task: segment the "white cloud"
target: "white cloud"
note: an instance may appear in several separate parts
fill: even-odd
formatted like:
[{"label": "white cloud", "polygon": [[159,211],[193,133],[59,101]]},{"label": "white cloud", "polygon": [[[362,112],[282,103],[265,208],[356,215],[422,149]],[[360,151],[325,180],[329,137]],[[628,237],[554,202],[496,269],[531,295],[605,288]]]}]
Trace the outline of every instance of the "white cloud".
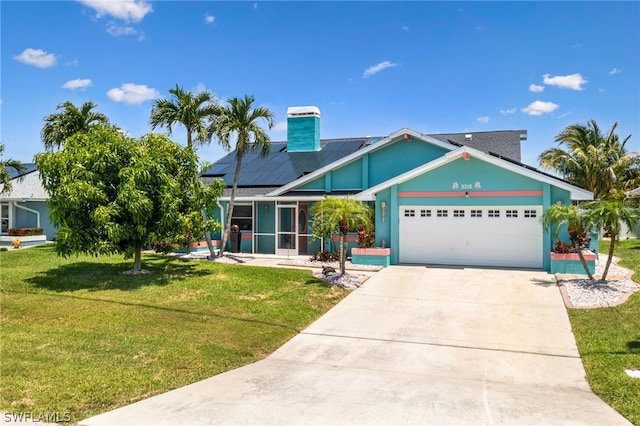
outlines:
[{"label": "white cloud", "polygon": [[258,3],[256,2],[254,3],[253,4],[253,8],[255,11],[258,7]]},{"label": "white cloud", "polygon": [[504,115],[514,114],[516,112],[517,108],[515,107],[512,108],[504,110],[500,110],[500,113]]},{"label": "white cloud", "polygon": [[607,92],[605,91],[607,90],[603,88],[599,88],[598,91],[598,92],[603,93]]},{"label": "white cloud", "polygon": [[488,116],[477,117],[476,121],[481,124],[485,124],[489,122],[490,121],[490,117]]},{"label": "white cloud", "polygon": [[210,24],[214,22],[215,21],[215,17],[213,15],[205,14],[205,16],[204,20],[206,24]]},{"label": "white cloud", "polygon": [[48,53],[40,49],[26,48],[21,54],[14,56],[14,59],[25,64],[35,66],[41,68],[46,68],[51,67],[56,64],[56,57],[53,53]]},{"label": "white cloud", "polygon": [[543,75],[543,80],[544,84],[552,86],[580,91],[585,89],[581,86],[589,82],[583,78],[579,73],[563,76],[554,76],[552,77],[548,74]]},{"label": "white cloud", "polygon": [[410,31],[410,28],[406,25],[402,25],[401,28],[404,31]]},{"label": "white cloud", "polygon": [[115,37],[137,35],[138,33],[136,29],[130,26],[121,26],[112,22],[107,24],[107,28],[106,30],[108,34]]},{"label": "white cloud", "polygon": [[552,102],[548,102],[542,101],[537,100],[529,104],[526,108],[522,108],[521,111],[529,115],[539,116],[548,113],[555,111],[558,107],[560,106]]},{"label": "white cloud", "polygon": [[97,0],[78,0],[79,2],[96,11],[96,17],[100,18],[106,15],[129,22],[139,22],[149,13],[153,11],[151,4],[144,0],[119,0],[115,1]]},{"label": "white cloud", "polygon": [[125,83],[119,88],[115,88],[111,89],[107,92],[107,96],[114,101],[118,102],[122,102],[130,105],[139,104],[159,97],[160,95],[156,89],[150,88],[145,85],[141,85],[132,83]]},{"label": "white cloud", "polygon": [[393,63],[389,61],[384,61],[382,62],[377,64],[366,69],[362,77],[363,78],[367,78],[387,68],[399,66],[398,65],[397,63]]},{"label": "white cloud", "polygon": [[68,81],[62,85],[62,88],[70,89],[71,90],[80,89],[84,89],[92,84],[92,81],[89,79],[74,79],[76,80],[72,80]]},{"label": "white cloud", "polygon": [[608,73],[611,75],[613,75],[618,74],[622,72],[620,69],[614,68]]},{"label": "white cloud", "polygon": [[271,130],[275,132],[283,132],[287,131],[287,121],[285,120],[286,121],[281,121],[276,123],[272,128]]},{"label": "white cloud", "polygon": [[529,91],[536,93],[538,93],[543,92],[545,87],[541,85],[531,84],[529,87]]}]

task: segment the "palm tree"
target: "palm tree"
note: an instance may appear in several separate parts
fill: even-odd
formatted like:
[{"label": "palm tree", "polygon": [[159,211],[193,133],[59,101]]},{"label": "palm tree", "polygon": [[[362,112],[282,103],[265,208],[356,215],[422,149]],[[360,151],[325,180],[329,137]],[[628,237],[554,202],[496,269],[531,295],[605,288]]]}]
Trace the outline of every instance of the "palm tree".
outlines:
[{"label": "palm tree", "polygon": [[93,102],[86,102],[78,109],[71,101],[67,101],[56,106],[56,109],[62,111],[48,115],[44,119],[45,123],[41,131],[41,138],[47,150],[51,150],[61,147],[66,139],[80,132],[86,133],[91,126],[102,123],[107,125],[109,121],[105,114],[92,111],[96,106]]},{"label": "palm tree", "polygon": [[[372,213],[371,208],[360,201],[349,197],[342,198],[326,196],[323,200],[313,205],[312,209],[312,213],[314,220],[314,236],[315,234],[316,223],[321,228],[325,228],[328,224],[333,231],[339,233],[340,237],[340,270],[341,274],[345,274],[346,251],[347,251],[346,237],[350,231],[355,231],[361,224],[365,229],[370,228],[372,221]],[[318,229],[323,234],[327,233],[325,229]]]},{"label": "palm tree", "polygon": [[626,145],[631,135],[621,141],[615,132],[618,122],[614,123],[607,134],[603,134],[595,120],[590,120],[587,125],[577,124],[570,125],[557,135],[555,140],[560,146],[565,145],[566,149],[560,147],[547,149],[538,157],[541,168],[555,170],[572,183],[585,188],[594,193],[595,199],[618,197],[626,190],[632,189],[640,184],[640,156],[635,152],[626,152]]},{"label": "palm tree", "polygon": [[219,108],[215,101],[214,95],[209,91],[205,90],[198,93],[187,91],[177,85],[174,89],[170,89],[169,92],[172,96],[168,99],[161,99],[155,100],[151,112],[150,122],[152,129],[159,127],[166,127],[169,135],[171,135],[173,125],[180,124],[186,128],[187,134],[187,146],[193,150],[193,137],[195,133],[195,140],[201,143],[205,143],[210,140],[207,130],[208,121],[215,116]]},{"label": "palm tree", "polygon": [[610,234],[611,241],[606,265],[602,277],[605,280],[613,257],[615,244],[621,230],[621,224],[623,223],[631,229],[637,226],[640,219],[640,212],[637,208],[633,208],[630,204],[624,201],[616,200],[600,200],[593,203],[589,206],[588,219],[591,223],[599,228],[601,227]]},{"label": "palm tree", "polygon": [[580,207],[573,205],[552,205],[544,212],[543,219],[543,225],[547,230],[553,225],[555,225],[555,237],[557,237],[562,226],[566,225],[568,233],[574,249],[577,253],[584,269],[590,280],[594,282],[594,278],[589,269],[582,252],[581,242],[584,231],[588,229],[590,222],[587,216]]},{"label": "palm tree", "polygon": [[[195,133],[195,140],[201,143],[205,143],[210,140],[207,130],[208,122],[216,115],[218,108],[213,94],[206,90],[196,93],[183,89],[176,84],[176,88],[168,90],[172,97],[168,99],[161,99],[155,100],[151,111],[150,122],[152,129],[159,127],[166,127],[169,135],[172,135],[172,125],[181,124],[187,129],[187,147],[193,151],[193,137]],[[211,259],[215,259],[215,253],[210,233],[204,232]],[[202,216],[206,221],[206,213],[203,209]]]},{"label": "palm tree", "polygon": [[262,158],[266,157],[270,152],[271,144],[270,139],[264,129],[259,126],[258,121],[262,119],[266,120],[269,130],[274,126],[274,114],[266,107],[254,107],[255,97],[246,94],[243,98],[234,97],[228,100],[228,105],[221,108],[216,119],[209,128],[209,135],[216,135],[221,146],[227,151],[231,150],[232,139],[235,139],[235,147],[236,165],[229,204],[227,211],[226,223],[223,231],[222,244],[220,252],[221,257],[227,240],[227,234],[230,229],[239,175],[244,155],[250,151],[259,151]]},{"label": "palm tree", "polygon": [[[22,173],[26,171],[26,167],[20,161],[9,159],[5,160],[0,160],[0,182],[3,186],[2,191],[1,189],[0,194],[12,191],[12,175],[9,173],[8,168],[14,168],[18,174]],[[4,144],[0,144],[0,158],[5,148]]]}]

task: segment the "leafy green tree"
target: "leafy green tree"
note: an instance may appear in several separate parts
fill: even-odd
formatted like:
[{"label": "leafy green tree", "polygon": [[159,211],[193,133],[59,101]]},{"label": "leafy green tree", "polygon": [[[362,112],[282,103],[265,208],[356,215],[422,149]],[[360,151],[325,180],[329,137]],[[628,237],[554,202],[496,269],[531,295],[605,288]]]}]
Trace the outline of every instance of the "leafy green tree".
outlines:
[{"label": "leafy green tree", "polygon": [[579,207],[575,205],[552,205],[543,213],[543,225],[547,230],[553,226],[555,239],[557,238],[561,228],[566,225],[569,236],[575,252],[577,252],[582,265],[587,275],[591,281],[595,280],[589,269],[582,252],[581,242],[583,233],[589,229],[590,221],[586,213]]},{"label": "leafy green tree", "polygon": [[578,124],[570,125],[557,135],[555,141],[561,146],[545,150],[539,157],[540,166],[545,169],[552,169],[561,174],[572,183],[585,188],[594,193],[594,199],[623,197],[623,193],[640,185],[640,156],[635,152],[627,152],[626,145],[632,135],[627,136],[624,140],[620,140],[616,133],[617,121],[613,124],[607,133],[603,134],[595,120],[590,120],[586,125]]},{"label": "leafy green tree", "polygon": [[[172,132],[172,128],[176,123],[184,126],[187,132],[187,147],[194,151],[193,140],[194,134],[196,142],[205,143],[211,140],[207,130],[208,124],[216,114],[218,110],[213,94],[207,90],[197,93],[187,91],[177,85],[174,89],[169,90],[171,97],[167,99],[160,99],[155,101],[151,112],[150,123],[153,130],[157,127],[166,127],[170,136]],[[216,257],[209,230],[205,234],[211,260]],[[206,210],[202,210],[202,215],[206,220]]]},{"label": "leafy green tree", "polygon": [[66,139],[78,133],[86,133],[93,126],[100,124],[108,124],[109,120],[104,114],[92,111],[97,106],[92,102],[86,102],[79,108],[69,101],[57,105],[56,109],[61,111],[47,116],[43,119],[45,123],[41,131],[41,138],[47,150],[51,150],[55,148],[60,148],[64,143]]},{"label": "leafy green tree", "polygon": [[264,158],[270,153],[271,143],[269,136],[258,123],[259,120],[265,120],[270,130],[274,124],[274,114],[268,109],[264,107],[254,107],[255,97],[246,94],[243,98],[234,97],[228,100],[228,104],[220,109],[216,119],[209,128],[209,134],[216,136],[221,146],[227,151],[231,150],[233,141],[235,140],[235,148],[236,166],[222,240],[220,255],[222,256],[231,224],[238,181],[243,159],[246,153],[252,151],[260,151],[260,155]]},{"label": "leafy green tree", "polygon": [[194,134],[196,142],[205,143],[210,141],[210,136],[207,131],[207,127],[209,122],[216,114],[219,108],[212,93],[206,90],[196,93],[186,90],[177,85],[174,89],[169,89],[170,98],[161,99],[155,100],[151,112],[150,123],[153,130],[159,127],[166,127],[169,135],[171,137],[173,125],[180,124],[185,127],[187,132],[187,148],[193,149]]},{"label": "leafy green tree", "polygon": [[603,229],[610,234],[610,240],[611,240],[607,262],[602,277],[605,281],[614,253],[614,249],[616,241],[620,235],[622,222],[630,229],[634,229],[640,220],[640,212],[637,208],[633,208],[630,203],[622,200],[599,200],[590,204],[587,214],[588,221],[595,226]]},{"label": "leafy green tree", "polygon": [[[7,169],[12,168],[17,171],[15,172],[21,173],[25,172],[26,168],[22,162],[16,160],[8,159],[6,160],[0,160],[0,182],[3,186],[2,191],[1,189],[0,194],[6,193],[12,191],[12,176]],[[1,158],[5,148],[4,144],[0,144],[0,156]]]},{"label": "leafy green tree", "polygon": [[349,232],[356,231],[359,225],[363,225],[366,230],[371,230],[373,213],[370,207],[358,200],[348,197],[342,198],[329,196],[325,196],[324,199],[316,203],[312,206],[311,213],[313,217],[311,226],[312,232],[315,238],[321,237],[327,234],[340,234],[340,273],[345,274],[345,267],[347,248],[346,238]]},{"label": "leafy green tree", "polygon": [[216,222],[203,220],[200,210],[215,201],[223,191],[222,184],[215,187],[205,186],[197,176],[198,169],[197,156],[189,149],[172,142],[165,135],[149,134],[137,140],[126,136],[113,126],[94,126],[86,133],[79,133],[67,140],[60,151],[37,154],[36,161],[44,187],[50,195],[49,206],[51,220],[58,229],[55,243],[57,253],[65,257],[74,254],[124,254],[126,258],[134,258],[133,273],[141,273],[141,250],[157,241],[184,242],[185,235],[196,235],[215,226]]}]

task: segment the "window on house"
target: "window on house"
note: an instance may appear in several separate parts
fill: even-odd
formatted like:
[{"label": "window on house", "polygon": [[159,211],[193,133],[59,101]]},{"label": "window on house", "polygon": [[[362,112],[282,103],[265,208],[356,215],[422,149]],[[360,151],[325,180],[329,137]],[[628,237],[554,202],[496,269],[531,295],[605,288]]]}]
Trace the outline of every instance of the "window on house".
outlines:
[{"label": "window on house", "polygon": [[453,212],[453,216],[456,217],[465,217],[465,211],[463,210],[454,210]]},{"label": "window on house", "polygon": [[488,217],[493,218],[499,218],[500,216],[500,210],[488,210]]},{"label": "window on house", "polygon": [[1,232],[3,233],[7,233],[9,226],[9,207],[8,203],[4,203],[0,204],[0,212],[1,228]]},{"label": "window on house", "polygon": [[524,210],[524,217],[527,218],[536,218],[537,216],[537,211],[535,210]]},{"label": "window on house", "polygon": [[411,209],[407,209],[405,210],[404,211],[404,216],[407,217],[415,217],[415,210]]},{"label": "window on house", "polygon": [[448,210],[437,210],[437,217],[448,217]]},{"label": "window on house", "polygon": [[471,217],[475,217],[480,218],[482,217],[482,210],[471,210],[470,215]]},{"label": "window on house", "polygon": [[421,210],[420,214],[422,218],[423,217],[431,217],[431,210]]},{"label": "window on house", "polygon": [[238,225],[240,231],[252,231],[252,226],[253,222],[252,217],[252,212],[253,210],[252,205],[234,205],[233,213],[231,221],[231,225]]},{"label": "window on house", "polygon": [[518,216],[518,211],[516,210],[506,210],[506,217],[509,218],[517,218]]}]

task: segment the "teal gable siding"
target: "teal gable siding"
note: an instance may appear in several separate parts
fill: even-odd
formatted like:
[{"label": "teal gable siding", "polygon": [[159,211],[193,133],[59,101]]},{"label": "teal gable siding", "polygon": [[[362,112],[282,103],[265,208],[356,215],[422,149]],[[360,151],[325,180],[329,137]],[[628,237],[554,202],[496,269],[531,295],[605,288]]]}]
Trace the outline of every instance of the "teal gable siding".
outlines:
[{"label": "teal gable siding", "polygon": [[302,185],[298,187],[298,189],[303,190],[316,190],[321,191],[325,189],[325,180],[324,176],[321,177],[313,180]]},{"label": "teal gable siding", "polygon": [[311,181],[305,183],[296,188],[300,190],[322,190],[329,192],[336,190],[364,190],[393,178],[401,174],[440,157],[449,151],[445,149],[417,139],[407,140],[402,139],[371,152],[349,163],[340,166]]},{"label": "teal gable siding", "polygon": [[333,171],[331,178],[331,186],[333,190],[363,190],[363,184],[362,161],[358,160],[345,165]]},{"label": "teal gable siding", "polygon": [[442,156],[448,152],[447,150],[429,143],[415,139],[409,140],[402,139],[379,150],[374,151],[369,154],[369,187],[377,185]]},{"label": "teal gable siding", "polygon": [[[398,185],[398,193],[436,193],[415,197],[401,196],[401,204],[419,204],[427,202],[432,205],[471,205],[475,204],[494,205],[508,204],[517,205],[540,204],[542,194],[542,183],[538,181],[504,169],[478,159],[471,158],[467,161],[461,158],[422,175]],[[502,197],[496,196],[496,192],[541,192],[537,195],[515,196]],[[442,193],[443,197],[438,197],[437,193]],[[457,197],[453,194],[447,193],[460,193]],[[467,191],[470,197],[464,196]]]}]

